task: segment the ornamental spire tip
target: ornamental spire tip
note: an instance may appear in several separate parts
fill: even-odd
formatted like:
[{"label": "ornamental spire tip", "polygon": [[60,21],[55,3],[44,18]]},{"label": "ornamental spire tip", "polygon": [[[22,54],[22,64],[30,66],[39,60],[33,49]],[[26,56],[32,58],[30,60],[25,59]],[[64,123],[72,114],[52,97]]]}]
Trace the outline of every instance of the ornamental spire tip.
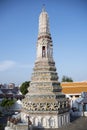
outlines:
[{"label": "ornamental spire tip", "polygon": [[43,4],[42,11],[43,12],[45,12],[45,4]]}]

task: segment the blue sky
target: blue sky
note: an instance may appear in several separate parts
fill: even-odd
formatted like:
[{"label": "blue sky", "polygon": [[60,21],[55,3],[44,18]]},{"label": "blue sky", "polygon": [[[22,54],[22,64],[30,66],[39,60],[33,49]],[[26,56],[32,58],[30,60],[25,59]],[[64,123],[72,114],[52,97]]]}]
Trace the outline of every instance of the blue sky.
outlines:
[{"label": "blue sky", "polygon": [[31,76],[32,71],[33,72],[34,63],[36,58],[36,45],[38,33],[38,19],[44,3],[45,5],[46,11],[48,12],[50,25],[50,30],[53,42],[53,46],[54,52],[53,54],[60,82],[63,75],[65,75],[70,77],[75,81],[87,81],[87,1],[85,0],[30,0],[0,0],[0,83],[8,83],[13,82],[17,84],[17,85],[25,81],[26,81],[30,80]]}]

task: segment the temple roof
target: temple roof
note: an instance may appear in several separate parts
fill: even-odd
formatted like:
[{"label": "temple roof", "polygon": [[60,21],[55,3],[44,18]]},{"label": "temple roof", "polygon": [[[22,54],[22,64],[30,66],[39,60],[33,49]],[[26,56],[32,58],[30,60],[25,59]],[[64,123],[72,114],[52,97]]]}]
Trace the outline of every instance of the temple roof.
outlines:
[{"label": "temple roof", "polygon": [[87,82],[68,82],[64,83],[65,82],[61,83],[62,88],[62,92],[66,94],[72,94],[84,92],[87,92]]}]

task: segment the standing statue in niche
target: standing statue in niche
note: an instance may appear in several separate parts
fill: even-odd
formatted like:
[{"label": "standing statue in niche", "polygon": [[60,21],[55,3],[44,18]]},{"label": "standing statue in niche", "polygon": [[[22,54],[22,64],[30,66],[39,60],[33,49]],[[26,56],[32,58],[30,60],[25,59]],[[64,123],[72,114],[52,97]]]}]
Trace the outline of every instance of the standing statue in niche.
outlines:
[{"label": "standing statue in niche", "polygon": [[46,49],[44,45],[42,48],[42,57],[46,57]]}]

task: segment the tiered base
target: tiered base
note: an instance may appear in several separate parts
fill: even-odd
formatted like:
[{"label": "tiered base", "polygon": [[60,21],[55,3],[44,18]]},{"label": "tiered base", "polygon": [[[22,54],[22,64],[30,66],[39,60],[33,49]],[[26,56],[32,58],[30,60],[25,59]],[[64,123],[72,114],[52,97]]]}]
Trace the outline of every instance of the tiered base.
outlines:
[{"label": "tiered base", "polygon": [[[29,114],[30,121],[32,122],[32,127],[45,128],[59,128],[64,125],[68,124],[70,121],[70,117],[68,112],[67,112],[63,114],[51,113],[52,112],[47,113],[43,112],[44,113],[40,113],[36,114],[35,112],[31,114]],[[22,122],[25,122],[25,119],[27,123],[28,119],[26,118],[28,114],[24,112],[24,114],[22,111],[21,116]]]},{"label": "tiered base", "polygon": [[[34,113],[30,115],[30,119],[33,125],[30,125],[29,128],[30,126],[30,130],[35,130],[35,128],[41,128],[41,130],[43,129],[47,129],[51,130],[49,129],[52,128],[54,130],[57,128],[59,128],[70,123],[70,119],[68,111],[67,113],[57,115],[55,114],[49,114],[51,113],[47,114],[43,113],[41,115],[41,113],[37,115],[37,114]],[[25,121],[25,117],[26,118],[26,122],[24,122],[19,123],[15,124],[11,122],[7,122],[7,127],[6,125],[5,130],[17,130],[21,129],[22,130],[26,130],[28,128],[28,120],[26,116],[28,114],[26,114],[22,112],[21,115],[22,122],[23,121]]]}]

